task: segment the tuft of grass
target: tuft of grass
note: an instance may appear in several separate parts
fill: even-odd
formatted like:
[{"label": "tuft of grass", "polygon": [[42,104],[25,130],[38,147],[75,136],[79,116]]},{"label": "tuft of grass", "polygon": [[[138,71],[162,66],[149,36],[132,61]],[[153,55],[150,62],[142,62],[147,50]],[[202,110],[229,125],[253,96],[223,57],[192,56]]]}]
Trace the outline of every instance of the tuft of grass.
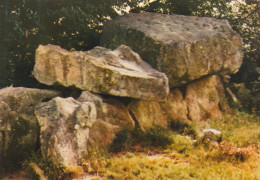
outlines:
[{"label": "tuft of grass", "polygon": [[250,145],[254,145],[258,148],[260,148],[260,118],[259,116],[251,115],[247,113],[241,112],[236,112],[233,114],[228,114],[220,118],[218,118],[214,120],[210,123],[210,126],[215,129],[222,131],[223,137],[223,139],[229,142],[234,144],[239,147],[246,147]]},{"label": "tuft of grass", "polygon": [[84,171],[88,173],[98,175],[103,172],[103,171],[106,167],[110,165],[110,161],[111,155],[107,150],[98,146],[97,146],[90,152],[86,153],[82,159],[81,160],[81,164],[83,168]]},{"label": "tuft of grass", "polygon": [[28,178],[33,179],[38,179],[39,177],[34,170],[31,165],[33,163],[39,166],[40,169],[43,170],[45,177],[46,175],[49,179],[56,180],[61,180],[69,178],[71,175],[71,173],[67,173],[63,167],[52,161],[46,160],[44,160],[39,152],[37,153],[33,153],[29,159],[23,162],[23,169],[25,170],[28,177]]},{"label": "tuft of grass", "polygon": [[198,131],[197,133],[198,124],[195,122],[190,123],[192,124],[185,124],[181,122],[177,121],[172,121],[170,126],[172,130],[173,129],[176,132],[180,134],[186,135],[190,136],[195,139],[196,138],[198,137]]}]

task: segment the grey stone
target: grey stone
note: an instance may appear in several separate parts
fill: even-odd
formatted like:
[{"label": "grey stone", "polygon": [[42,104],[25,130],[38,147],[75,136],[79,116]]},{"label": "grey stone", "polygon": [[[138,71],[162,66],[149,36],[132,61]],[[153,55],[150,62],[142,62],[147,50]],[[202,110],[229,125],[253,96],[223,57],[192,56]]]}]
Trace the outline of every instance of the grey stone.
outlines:
[{"label": "grey stone", "polygon": [[239,69],[242,62],[242,40],[238,34],[232,30],[227,20],[222,20],[206,17],[187,16],[179,15],[169,15],[153,13],[139,13],[137,14],[131,13],[109,21],[104,26],[101,41],[102,46],[113,49],[122,44],[126,45],[132,48],[135,52],[139,53],[143,60],[147,62],[160,71],[166,73],[169,80],[170,87],[174,87],[182,85],[194,80],[210,74],[235,74]]},{"label": "grey stone", "polygon": [[217,141],[221,138],[222,134],[222,132],[218,130],[211,128],[209,129],[203,129],[203,131],[200,135],[201,138],[205,140]]},{"label": "grey stone", "polygon": [[60,93],[56,91],[35,89],[18,87],[18,88],[9,87],[0,90],[0,159],[3,159],[4,166],[12,166],[22,161],[32,152],[36,149],[37,143],[37,138],[39,133],[39,129],[34,111],[35,106],[45,100],[50,99],[59,95]]},{"label": "grey stone", "polygon": [[108,99],[106,102],[99,96],[86,91],[85,90],[77,100],[70,98],[62,98],[58,97],[53,99],[50,101],[41,103],[36,107],[35,112],[40,125],[41,137],[40,139],[41,143],[41,150],[44,158],[53,160],[55,162],[62,165],[68,172],[72,172],[73,170],[81,165],[81,160],[85,154],[93,150],[97,146],[104,148],[110,145],[113,141],[117,133],[125,127],[131,129],[135,126],[134,122],[128,113],[124,105],[114,100],[113,104],[110,104]]}]

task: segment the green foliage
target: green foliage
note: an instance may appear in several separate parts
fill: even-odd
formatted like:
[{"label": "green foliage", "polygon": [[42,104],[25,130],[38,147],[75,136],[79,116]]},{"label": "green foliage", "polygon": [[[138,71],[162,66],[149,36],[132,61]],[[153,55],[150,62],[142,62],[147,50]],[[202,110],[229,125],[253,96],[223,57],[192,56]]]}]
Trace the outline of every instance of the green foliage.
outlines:
[{"label": "green foliage", "polygon": [[99,174],[103,172],[106,167],[110,165],[110,160],[112,156],[111,155],[105,148],[100,148],[97,146],[92,151],[85,154],[81,161],[81,165],[82,165],[84,171],[93,174]]},{"label": "green foliage", "polygon": [[198,137],[197,126],[197,125],[194,121],[192,124],[188,125],[189,124],[184,124],[181,122],[177,121],[173,121],[172,123],[171,121],[171,127],[170,125],[171,129],[172,129],[177,132],[183,135],[187,135],[195,139]]},{"label": "green foliage", "polygon": [[205,0],[181,0],[183,1],[175,0],[156,0],[152,2],[147,4],[146,6],[140,7],[134,7],[132,11],[135,12],[141,12],[143,11],[148,12],[152,12],[168,14],[175,14],[190,15],[195,11],[197,10],[199,6]]},{"label": "green foliage", "polygon": [[245,83],[247,87],[251,89],[255,88],[252,82],[258,79],[259,75],[257,72],[256,68],[260,66],[260,53],[259,49],[260,45],[260,24],[259,20],[260,16],[260,10],[259,1],[257,0],[233,1],[229,0],[225,0],[219,1],[206,2],[199,6],[199,9],[195,12],[193,12],[193,15],[214,17],[220,19],[227,19],[230,23],[233,29],[239,33],[243,40],[244,62],[241,68],[239,73],[234,78],[236,82],[241,82]]},{"label": "green foliage", "polygon": [[254,92],[259,93],[260,89],[260,67],[256,67],[256,71],[257,75],[258,78],[253,82],[252,83],[254,88],[253,89]]},{"label": "green foliage", "polygon": [[118,15],[111,6],[121,6],[125,1],[118,1],[114,0],[106,1],[80,0],[76,1],[68,0],[15,0],[11,1],[5,0],[0,1],[0,20],[1,30],[0,46],[1,48],[0,59],[7,68],[0,78],[6,80],[0,86],[9,85],[13,84],[17,86],[35,86],[36,81],[32,78],[31,74],[34,64],[35,51],[39,44],[56,44],[69,50],[88,50],[99,44],[99,38],[102,26],[105,21]]}]

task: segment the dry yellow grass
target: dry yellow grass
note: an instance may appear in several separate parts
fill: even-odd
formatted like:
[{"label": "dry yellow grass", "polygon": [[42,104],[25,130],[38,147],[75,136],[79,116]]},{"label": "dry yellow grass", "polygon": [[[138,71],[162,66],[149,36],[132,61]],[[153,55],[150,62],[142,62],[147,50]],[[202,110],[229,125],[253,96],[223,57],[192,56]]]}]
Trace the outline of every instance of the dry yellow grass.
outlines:
[{"label": "dry yellow grass", "polygon": [[[115,146],[111,148],[114,152],[104,151],[98,150],[87,155],[82,161],[82,165],[85,172],[94,175],[98,175],[93,179],[114,179],[118,180],[133,179],[140,179],[149,180],[160,179],[164,180],[171,179],[179,180],[186,179],[197,179],[214,180],[218,179],[229,180],[256,180],[260,179],[260,156],[259,152],[260,146],[260,121],[259,117],[239,112],[219,118],[207,123],[194,124],[182,130],[182,133],[173,130],[163,131],[154,131],[149,134],[145,134],[139,131],[135,131],[131,133],[127,132],[119,136],[124,138],[116,142]],[[222,131],[222,137],[223,141],[219,144],[200,140],[197,135],[204,128],[213,128]],[[56,168],[50,164],[45,164],[41,160],[40,163],[36,161],[45,172],[55,179],[65,179],[66,173],[62,174],[62,169]],[[198,138],[196,140],[190,137]]]},{"label": "dry yellow grass", "polygon": [[[191,179],[214,179],[243,180],[260,179],[260,156],[259,152],[260,144],[260,122],[259,117],[254,116],[243,113],[237,112],[234,114],[225,116],[221,118],[213,120],[211,123],[196,125],[196,124],[191,127],[194,130],[186,130],[193,132],[198,132],[204,128],[207,127],[215,128],[222,131],[224,141],[217,145],[198,141],[196,142],[192,139],[172,131],[165,132],[166,140],[171,142],[164,148],[152,147],[143,146],[143,153],[140,149],[140,146],[129,148],[130,152],[125,151],[119,155],[112,155],[100,172],[94,171],[92,173],[97,173],[105,179]],[[157,139],[163,140],[163,136]],[[163,135],[161,132],[159,136]],[[166,145],[163,141],[162,144]]]}]

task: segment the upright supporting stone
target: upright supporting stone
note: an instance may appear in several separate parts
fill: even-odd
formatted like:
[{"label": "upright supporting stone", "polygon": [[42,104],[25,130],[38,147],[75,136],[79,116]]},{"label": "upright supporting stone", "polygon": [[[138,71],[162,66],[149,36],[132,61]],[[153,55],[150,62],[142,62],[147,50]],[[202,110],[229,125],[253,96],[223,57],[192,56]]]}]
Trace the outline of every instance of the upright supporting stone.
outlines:
[{"label": "upright supporting stone", "polygon": [[102,148],[109,146],[115,138],[117,133],[124,128],[132,129],[135,127],[135,123],[129,114],[126,107],[121,103],[115,100],[112,104],[108,99],[105,103],[102,98],[85,90],[77,100],[70,98],[62,98],[58,97],[46,102],[40,103],[35,109],[35,113],[38,119],[41,134],[40,138],[41,144],[41,151],[44,158],[53,160],[64,167],[69,172],[81,165],[81,159],[84,158],[84,155],[98,146]]},{"label": "upright supporting stone", "polygon": [[17,87],[18,88],[8,87],[0,90],[0,163],[3,168],[11,166],[11,168],[21,162],[31,154],[37,147],[37,143],[39,132],[38,133],[39,128],[36,117],[34,113],[34,109],[36,105],[47,99],[50,99],[61,94],[56,91]]},{"label": "upright supporting stone", "polygon": [[224,88],[219,76],[214,75],[209,77],[199,80],[189,84],[183,88],[176,88],[172,89],[166,101],[164,102],[147,101],[141,100],[135,100],[130,103],[129,109],[137,121],[140,127],[143,131],[147,131],[151,129],[161,128],[165,129],[172,125],[188,125],[192,122],[197,122],[204,121],[221,116],[223,113],[230,112],[230,108],[227,102],[224,90]]}]

